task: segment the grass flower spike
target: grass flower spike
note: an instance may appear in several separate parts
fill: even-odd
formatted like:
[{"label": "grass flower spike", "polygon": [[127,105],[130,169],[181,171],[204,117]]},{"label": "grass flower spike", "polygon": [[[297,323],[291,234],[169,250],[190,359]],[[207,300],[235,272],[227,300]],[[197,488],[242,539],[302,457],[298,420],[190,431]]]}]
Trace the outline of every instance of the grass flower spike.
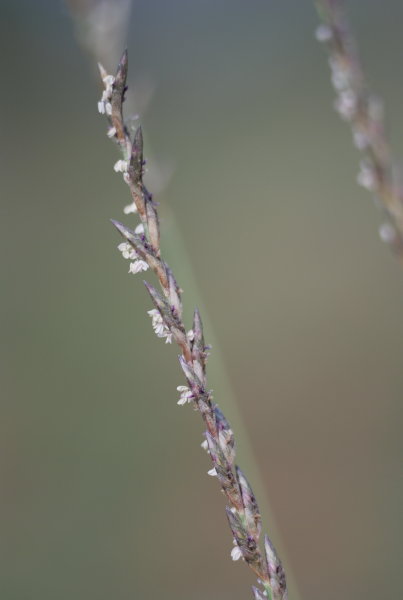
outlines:
[{"label": "grass flower spike", "polygon": [[179,362],[187,384],[176,388],[180,395],[177,405],[191,404],[201,414],[205,428],[203,448],[209,454],[212,464],[208,474],[217,478],[227,502],[227,515],[234,546],[228,553],[234,560],[244,560],[259,580],[253,590],[255,600],[287,600],[287,589],[284,571],[272,543],[267,536],[261,539],[261,517],[253,491],[242,471],[235,463],[235,445],[234,434],[227,420],[215,402],[207,384],[206,365],[210,347],[205,343],[200,312],[195,308],[191,329],[187,330],[182,319],[182,291],[176,280],[172,271],[163,258],[160,245],[160,231],[157,207],[143,181],[144,160],[142,129],[138,127],[132,139],[123,117],[123,103],[125,98],[128,62],[126,51],[122,57],[115,77],[108,75],[101,65],[100,69],[104,90],[97,109],[108,119],[107,135],[116,141],[123,157],[115,163],[114,170],[123,174],[123,180],[127,185],[133,201],[123,209],[125,214],[138,214],[139,223],[133,230],[117,221],[112,222],[125,240],[117,247],[124,258],[131,261],[129,272],[136,273],[149,269],[155,273],[159,283],[159,291],[148,282],[144,282],[154,307],[148,311],[156,335],[167,343],[175,342],[180,350]]},{"label": "grass flower spike", "polygon": [[327,45],[329,52],[329,63],[331,71],[331,80],[336,93],[335,108],[343,120],[350,124],[354,144],[362,154],[359,171],[357,177],[357,183],[372,193],[385,214],[387,221],[379,229],[380,238],[393,249],[399,260],[403,265],[403,189],[400,177],[392,158],[390,147],[385,133],[382,101],[372,93],[367,86],[356,48],[345,13],[342,0],[317,0],[318,12],[323,21],[316,30],[316,39]]}]

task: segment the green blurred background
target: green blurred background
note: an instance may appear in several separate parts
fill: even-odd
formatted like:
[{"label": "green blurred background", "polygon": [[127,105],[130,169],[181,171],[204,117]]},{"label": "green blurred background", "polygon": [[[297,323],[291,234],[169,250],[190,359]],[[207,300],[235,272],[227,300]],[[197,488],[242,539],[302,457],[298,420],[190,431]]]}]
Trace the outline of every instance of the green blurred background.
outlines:
[{"label": "green blurred background", "polygon": [[[210,384],[239,437],[238,461],[258,489],[266,524],[283,556],[292,582],[290,600],[389,599],[401,598],[402,526],[401,430],[403,371],[403,272],[376,234],[382,218],[366,192],[355,185],[358,160],[349,131],[333,111],[326,54],[312,36],[317,20],[312,3],[287,0],[139,0],[133,4],[128,35],[131,90],[128,105],[141,110],[150,164],[149,187],[160,190],[163,248],[184,289],[188,315],[195,303],[208,309],[207,338],[215,343],[210,360]],[[2,310],[1,337],[2,403],[1,433],[2,547],[0,595],[3,600],[127,600],[131,599],[220,600],[250,598],[253,577],[245,566],[230,561],[231,539],[217,482],[207,476],[208,460],[200,448],[202,424],[190,408],[177,408],[176,386],[182,383],[175,351],[154,337],[146,312],[151,306],[139,277],[130,276],[116,248],[118,238],[108,218],[126,219],[121,209],[129,201],[126,187],[112,169],[118,152],[105,136],[105,122],[95,111],[99,93],[94,62],[78,45],[69,8],[60,0],[2,0],[0,5],[1,85],[0,136]],[[348,2],[369,80],[386,101],[389,130],[397,158],[403,154],[402,4],[400,0]]]}]

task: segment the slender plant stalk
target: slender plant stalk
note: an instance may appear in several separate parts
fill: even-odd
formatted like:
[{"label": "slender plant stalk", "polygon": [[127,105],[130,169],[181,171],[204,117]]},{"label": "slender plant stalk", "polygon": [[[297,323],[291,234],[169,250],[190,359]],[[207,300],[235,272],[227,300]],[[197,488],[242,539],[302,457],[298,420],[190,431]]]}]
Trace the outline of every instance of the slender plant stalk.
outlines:
[{"label": "slender plant stalk", "polygon": [[316,38],[327,45],[329,52],[329,62],[331,70],[331,80],[337,95],[335,107],[341,117],[351,125],[354,144],[363,154],[356,182],[373,193],[377,203],[385,213],[387,220],[379,229],[381,239],[388,244],[396,254],[401,264],[403,264],[403,190],[398,171],[393,161],[389,144],[385,131],[382,101],[369,90],[359,58],[355,41],[346,16],[343,0],[317,0],[316,3],[319,14],[323,22],[316,30]]},{"label": "slender plant stalk", "polygon": [[228,504],[226,511],[234,542],[231,555],[234,560],[241,559],[248,564],[257,577],[259,587],[252,586],[255,600],[287,600],[287,590],[284,570],[271,541],[267,535],[261,540],[261,517],[254,494],[245,476],[235,462],[235,444],[234,435],[227,420],[217,405],[207,387],[206,368],[209,346],[205,345],[202,322],[199,311],[195,308],[192,328],[187,332],[182,319],[181,290],[171,270],[163,258],[161,252],[159,222],[156,204],[143,182],[144,161],[143,154],[143,139],[141,127],[137,128],[132,140],[123,117],[123,103],[125,98],[128,63],[127,51],[124,51],[115,76],[109,75],[100,64],[101,77],[104,85],[103,95],[98,105],[99,112],[105,114],[109,123],[108,136],[117,142],[123,157],[114,166],[115,171],[122,172],[123,178],[130,190],[132,201],[125,212],[139,213],[140,223],[133,231],[117,221],[111,221],[126,241],[118,246],[124,257],[131,261],[129,272],[134,273],[151,269],[159,279],[161,293],[148,283],[144,282],[155,308],[149,311],[155,333],[169,344],[174,340],[181,350],[179,360],[187,382],[187,386],[178,386],[180,397],[178,404],[190,403],[201,414],[206,428],[203,446],[211,458],[212,467],[208,474],[217,477]]}]

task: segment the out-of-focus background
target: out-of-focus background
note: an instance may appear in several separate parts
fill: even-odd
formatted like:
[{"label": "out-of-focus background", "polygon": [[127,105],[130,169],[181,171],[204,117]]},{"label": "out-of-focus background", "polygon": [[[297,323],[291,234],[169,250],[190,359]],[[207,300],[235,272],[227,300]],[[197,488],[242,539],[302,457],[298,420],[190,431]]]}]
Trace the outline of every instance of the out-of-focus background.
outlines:
[{"label": "out-of-focus background", "polygon": [[[188,315],[196,303],[206,308],[207,336],[215,345],[210,360],[210,384],[239,437],[238,460],[259,492],[266,529],[273,533],[290,575],[292,600],[389,599],[401,598],[402,524],[401,436],[403,371],[403,272],[376,234],[382,220],[369,195],[355,184],[358,160],[349,131],[333,111],[326,52],[313,38],[317,20],[312,2],[138,0],[116,27],[127,30],[130,66],[128,110],[140,110],[150,164],[149,180],[161,205],[163,248],[184,289]],[[129,191],[111,167],[119,155],[105,135],[105,122],[96,109],[99,91],[94,60],[79,46],[70,8],[83,17],[82,2],[51,0],[2,0],[0,7],[1,83],[0,117],[2,418],[0,427],[2,547],[0,594],[3,600],[127,600],[131,599],[232,600],[251,597],[253,577],[247,568],[230,560],[231,539],[217,482],[206,475],[209,460],[200,448],[202,424],[190,407],[178,408],[176,386],[183,383],[175,351],[154,337],[146,311],[151,307],[140,277],[130,276],[116,248],[118,238],[108,218],[136,222],[121,213]],[[403,152],[402,2],[352,1],[348,5],[370,83],[385,99],[391,140],[398,158]],[[121,44],[101,25],[97,34],[105,36],[103,60],[113,62]],[[90,34],[81,21],[81,40]]]}]

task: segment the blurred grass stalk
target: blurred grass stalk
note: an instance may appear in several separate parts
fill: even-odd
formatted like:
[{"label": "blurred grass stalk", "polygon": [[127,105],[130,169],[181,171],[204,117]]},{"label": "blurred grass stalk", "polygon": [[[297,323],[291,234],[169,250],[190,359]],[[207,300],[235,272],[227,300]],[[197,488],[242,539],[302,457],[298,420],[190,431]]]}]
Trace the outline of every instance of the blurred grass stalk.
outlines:
[{"label": "blurred grass stalk", "polygon": [[318,14],[322,20],[316,31],[317,40],[327,45],[329,52],[329,63],[331,70],[331,81],[337,95],[334,106],[343,120],[350,124],[353,136],[353,143],[362,155],[357,183],[373,193],[376,205],[382,209],[387,219],[379,228],[380,238],[391,247],[401,264],[403,264],[403,189],[401,175],[393,159],[389,143],[385,132],[383,103],[368,87],[360,61],[355,40],[348,21],[343,0],[316,0]]},{"label": "blurred grass stalk", "polygon": [[[75,24],[77,37],[84,50],[94,58],[109,66],[116,62],[117,52],[124,46],[127,35],[131,4],[131,0],[66,0]],[[263,503],[270,525],[271,536],[277,540],[277,545],[282,549],[281,554],[285,555],[275,523],[269,504],[257,463],[253,453],[249,437],[246,432],[243,420],[238,408],[228,375],[225,366],[225,362],[208,315],[207,310],[203,303],[199,300],[214,351],[214,361],[210,367],[210,371],[215,382],[225,400],[223,403],[231,415],[231,421],[235,426],[238,441],[242,448],[243,461],[246,465],[258,496],[266,499]],[[167,211],[166,225],[170,235],[166,238],[166,244],[170,253],[175,259],[178,268],[188,288],[193,290],[194,295],[201,299],[202,295],[198,288],[183,239],[172,213]],[[287,573],[287,583],[293,598],[298,600],[297,588],[288,566]]]}]

